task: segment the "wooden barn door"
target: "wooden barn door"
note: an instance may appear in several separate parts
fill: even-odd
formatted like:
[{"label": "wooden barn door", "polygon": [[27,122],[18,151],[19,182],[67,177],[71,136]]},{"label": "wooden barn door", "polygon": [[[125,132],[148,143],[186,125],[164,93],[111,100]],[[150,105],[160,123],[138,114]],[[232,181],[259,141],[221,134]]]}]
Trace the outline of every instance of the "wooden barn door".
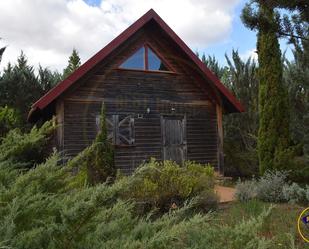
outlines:
[{"label": "wooden barn door", "polygon": [[163,116],[161,119],[162,134],[163,146],[163,160],[171,160],[181,164],[186,160],[186,124],[184,116]]}]

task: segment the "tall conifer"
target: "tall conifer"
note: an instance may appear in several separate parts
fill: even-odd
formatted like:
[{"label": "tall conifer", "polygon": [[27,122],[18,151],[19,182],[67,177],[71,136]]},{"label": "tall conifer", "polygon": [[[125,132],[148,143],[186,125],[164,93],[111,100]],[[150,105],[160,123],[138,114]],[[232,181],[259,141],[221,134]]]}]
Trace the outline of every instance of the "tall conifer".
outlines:
[{"label": "tall conifer", "polygon": [[289,145],[289,109],[287,92],[283,84],[282,72],[283,68],[280,49],[277,32],[278,28],[278,16],[272,7],[262,0],[256,0],[257,7],[257,11],[254,11],[251,5],[247,4],[242,13],[242,21],[251,29],[256,29],[258,32],[258,38],[257,45],[259,68],[259,122],[258,145],[258,150],[260,170],[262,174],[267,170],[278,169],[282,168],[284,163],[282,159],[286,150]]}]

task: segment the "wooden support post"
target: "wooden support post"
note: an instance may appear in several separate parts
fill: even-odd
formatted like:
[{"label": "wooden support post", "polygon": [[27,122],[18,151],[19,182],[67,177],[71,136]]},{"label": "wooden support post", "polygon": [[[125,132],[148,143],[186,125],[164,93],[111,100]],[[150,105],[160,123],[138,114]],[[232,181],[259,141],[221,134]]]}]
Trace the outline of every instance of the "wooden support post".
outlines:
[{"label": "wooden support post", "polygon": [[57,136],[57,149],[59,152],[63,152],[64,146],[64,103],[62,100],[58,100],[56,106],[56,122],[57,128],[56,132]]},{"label": "wooden support post", "polygon": [[223,142],[223,117],[222,108],[221,106],[217,104],[216,106],[217,120],[217,137],[218,135],[217,142],[217,153],[218,165],[218,169],[221,174],[224,174],[224,161]]}]

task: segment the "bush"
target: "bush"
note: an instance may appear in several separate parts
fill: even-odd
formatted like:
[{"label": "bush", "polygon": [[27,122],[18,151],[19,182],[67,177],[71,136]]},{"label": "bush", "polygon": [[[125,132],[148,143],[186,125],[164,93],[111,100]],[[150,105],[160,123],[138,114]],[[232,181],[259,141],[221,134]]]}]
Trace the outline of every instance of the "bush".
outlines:
[{"label": "bush", "polygon": [[244,202],[244,201],[248,201],[252,199],[256,198],[257,194],[257,181],[253,179],[254,180],[243,181],[245,182],[238,181],[237,185],[236,186],[235,196],[237,200]]},{"label": "bush", "polygon": [[255,179],[243,182],[239,181],[236,186],[236,190],[235,194],[236,198],[240,201],[247,201],[255,198],[267,202],[281,202],[285,201],[293,204],[297,203],[301,204],[305,204],[309,203],[309,185],[303,188],[296,183],[289,184],[287,180],[287,172],[279,171],[272,172],[268,171],[260,179],[256,180]]},{"label": "bush", "polygon": [[198,195],[197,197],[193,199],[192,205],[193,206],[191,207],[197,211],[207,212],[211,210],[216,210],[218,206],[219,201],[219,197],[211,190],[206,190],[199,194]]},{"label": "bush", "polygon": [[253,175],[258,175],[259,171],[258,162],[258,158],[256,149],[245,149],[239,144],[239,140],[231,139],[231,141],[224,141],[224,152],[225,156],[224,161],[225,168],[224,171],[224,175],[228,176],[237,177],[249,177]]},{"label": "bush", "polygon": [[2,140],[0,146],[0,163],[7,160],[12,162],[21,167],[30,168],[36,164],[44,161],[44,160],[50,152],[47,148],[48,146],[48,138],[53,134],[54,128],[51,121],[48,121],[39,128],[34,126],[29,133],[23,133],[18,129],[11,130]]},{"label": "bush", "polygon": [[287,176],[288,176],[287,172],[281,171],[267,171],[259,180],[257,186],[256,191],[257,189],[257,198],[263,201],[270,202],[280,202],[284,200],[283,191],[282,193],[283,187],[287,181]]},{"label": "bush", "polygon": [[295,204],[297,203],[302,204],[308,204],[309,202],[309,185],[305,185],[307,186],[304,188],[303,188],[296,183],[292,183],[291,185],[286,184],[283,188],[283,193],[284,199],[290,203]]},{"label": "bush", "polygon": [[214,172],[213,168],[209,166],[205,166],[191,162],[188,162],[182,167],[171,161],[159,162],[152,158],[151,161],[143,165],[136,170],[132,176],[128,177],[128,185],[124,195],[126,197],[149,206],[149,208],[157,208],[162,211],[166,211],[173,207],[178,207],[183,204],[185,200],[201,195],[199,200],[201,205],[206,203],[205,197],[211,196],[210,203],[214,202]]},{"label": "bush", "polygon": [[304,157],[306,156],[297,156],[292,159],[291,160],[289,164],[289,179],[294,182],[303,183],[305,183],[304,184],[309,182],[309,165],[308,160]]},{"label": "bush", "polygon": [[4,136],[11,130],[15,128],[18,128],[21,124],[21,118],[19,114],[13,109],[6,106],[4,107],[0,107],[0,138]]},{"label": "bush", "polygon": [[[260,243],[265,243],[264,239],[258,239],[259,233],[264,220],[270,211],[265,211],[256,218],[245,221],[241,221],[234,226],[216,226],[217,222],[211,214],[188,214],[194,204],[189,203],[183,207],[176,209],[161,216],[156,219],[145,217],[139,218],[134,215],[132,202],[118,200],[127,185],[127,179],[124,178],[111,185],[101,184],[94,186],[84,186],[78,189],[69,188],[71,177],[65,173],[67,168],[57,166],[58,156],[55,154],[44,163],[28,171],[21,172],[16,176],[14,181],[8,185],[6,189],[1,190],[0,201],[0,245],[4,248],[28,249],[51,248],[63,249],[118,248],[186,248],[205,248],[210,246],[215,249],[227,247],[232,248],[259,248]],[[211,171],[211,167],[204,170],[198,165],[190,164],[192,176],[202,172],[208,176]]]}]

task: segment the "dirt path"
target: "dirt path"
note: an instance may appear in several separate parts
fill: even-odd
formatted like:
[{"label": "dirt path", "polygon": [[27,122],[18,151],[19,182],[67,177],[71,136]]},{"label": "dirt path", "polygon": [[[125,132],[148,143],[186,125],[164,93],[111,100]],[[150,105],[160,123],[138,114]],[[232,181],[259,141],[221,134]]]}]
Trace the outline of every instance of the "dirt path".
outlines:
[{"label": "dirt path", "polygon": [[235,200],[234,196],[235,192],[235,188],[227,187],[216,185],[215,187],[215,191],[218,195],[220,199],[220,201],[218,202],[223,203],[230,202]]}]

